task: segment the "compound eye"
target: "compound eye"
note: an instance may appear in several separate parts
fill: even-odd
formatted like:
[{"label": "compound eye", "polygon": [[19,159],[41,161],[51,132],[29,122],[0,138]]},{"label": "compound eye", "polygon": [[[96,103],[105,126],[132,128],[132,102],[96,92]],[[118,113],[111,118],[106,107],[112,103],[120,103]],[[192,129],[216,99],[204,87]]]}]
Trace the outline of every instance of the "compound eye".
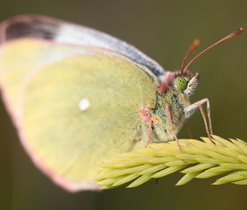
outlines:
[{"label": "compound eye", "polygon": [[177,77],[174,82],[175,83],[175,87],[179,90],[182,91],[186,89],[187,87],[187,82],[185,78],[183,77]]}]

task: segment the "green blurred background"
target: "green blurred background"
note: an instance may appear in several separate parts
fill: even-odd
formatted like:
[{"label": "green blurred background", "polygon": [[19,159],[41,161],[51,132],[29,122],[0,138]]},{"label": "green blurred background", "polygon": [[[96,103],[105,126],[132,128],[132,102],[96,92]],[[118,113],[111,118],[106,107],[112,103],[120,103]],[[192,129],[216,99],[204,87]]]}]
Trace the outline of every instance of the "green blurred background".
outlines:
[{"label": "green blurred background", "polygon": [[[247,29],[247,1],[239,0],[214,0],[202,1],[190,0],[186,1],[180,0],[175,1],[169,0],[97,0],[58,0],[31,0],[1,0],[0,8],[0,20],[19,14],[36,13],[51,16],[81,24],[103,31],[131,43],[157,61],[166,69],[173,70],[178,70],[187,49],[195,38],[199,38],[201,42],[201,50],[238,28],[243,27]],[[1,143],[0,150],[0,210],[52,210],[56,209],[63,210],[114,209],[143,209],[176,209],[207,209],[242,210],[247,209],[247,187],[228,184],[221,186],[210,186],[214,179],[202,180],[194,180],[185,186],[175,187],[174,185],[182,175],[178,173],[160,179],[158,185],[152,180],[140,187],[133,189],[127,189],[123,187],[101,192],[83,192],[71,194],[56,186],[33,165],[21,146],[14,128],[2,103],[0,103],[0,139]],[[247,141],[247,135],[245,131],[247,123],[247,80],[247,32],[242,35],[228,41],[205,54],[190,67],[193,72],[198,71],[201,76],[201,82],[191,100],[193,102],[206,97],[210,99],[211,105],[214,133],[226,138],[240,138]],[[194,137],[206,136],[203,122],[199,112],[189,120],[189,125]],[[182,130],[178,137],[187,137],[186,131]]]}]

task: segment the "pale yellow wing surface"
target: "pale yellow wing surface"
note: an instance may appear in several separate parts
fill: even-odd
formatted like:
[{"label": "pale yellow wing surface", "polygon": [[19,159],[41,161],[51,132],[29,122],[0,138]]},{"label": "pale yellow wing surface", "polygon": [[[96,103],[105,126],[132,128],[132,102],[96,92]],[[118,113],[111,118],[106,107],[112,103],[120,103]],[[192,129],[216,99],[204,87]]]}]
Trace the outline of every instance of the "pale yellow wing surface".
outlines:
[{"label": "pale yellow wing surface", "polygon": [[[58,184],[69,190],[74,191],[81,189],[98,188],[94,183],[93,179],[98,166],[106,159],[121,153],[145,146],[146,141],[146,123],[142,119],[139,112],[141,107],[148,106],[154,107],[156,102],[157,79],[147,69],[119,55],[108,51],[102,51],[98,49],[76,48],[59,45],[53,45],[53,49],[49,43],[32,40],[19,40],[14,42],[6,48],[1,48],[1,53],[6,59],[1,58],[1,81],[10,106],[8,107],[15,121],[24,146],[37,166]],[[8,58],[14,50],[22,49],[24,45],[29,46],[13,58],[14,63]],[[81,109],[79,103],[84,99],[89,103],[85,109]],[[56,51],[61,52],[60,57],[52,57]],[[49,49],[54,51],[49,53]]]}]

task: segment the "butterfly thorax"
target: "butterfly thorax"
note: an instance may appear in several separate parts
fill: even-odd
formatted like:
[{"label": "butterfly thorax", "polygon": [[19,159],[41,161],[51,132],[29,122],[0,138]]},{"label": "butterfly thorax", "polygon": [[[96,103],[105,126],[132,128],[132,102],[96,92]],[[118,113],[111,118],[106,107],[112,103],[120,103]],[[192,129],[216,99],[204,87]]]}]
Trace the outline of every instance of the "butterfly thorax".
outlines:
[{"label": "butterfly thorax", "polygon": [[190,106],[189,97],[194,91],[198,83],[199,78],[199,74],[191,74],[190,72],[182,77],[186,82],[185,89],[181,90],[176,83],[177,80],[181,78],[181,76],[177,72],[173,72],[173,77],[171,80],[171,75],[169,75],[169,81],[166,85],[163,92],[157,92],[157,101],[155,109],[150,109],[150,114],[153,120],[153,126],[151,140],[153,142],[162,142],[172,140],[174,140],[174,132],[171,130],[174,129],[176,135],[179,131],[183,124],[186,118],[186,113],[185,115],[184,108]]}]

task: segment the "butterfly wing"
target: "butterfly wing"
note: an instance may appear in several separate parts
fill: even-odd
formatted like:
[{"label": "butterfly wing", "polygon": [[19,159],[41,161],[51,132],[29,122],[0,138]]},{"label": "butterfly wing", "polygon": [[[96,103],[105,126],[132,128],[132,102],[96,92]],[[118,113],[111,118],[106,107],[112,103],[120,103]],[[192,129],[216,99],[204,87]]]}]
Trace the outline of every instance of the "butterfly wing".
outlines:
[{"label": "butterfly wing", "polygon": [[[146,106],[154,107],[156,102],[156,91],[159,82],[153,73],[146,67],[117,52],[92,46],[73,45],[66,43],[58,43],[44,39],[24,35],[19,38],[5,38],[9,41],[4,41],[0,48],[0,83],[3,96],[8,109],[14,121],[21,139],[22,143],[36,165],[56,183],[68,190],[73,191],[84,189],[100,189],[94,183],[93,177],[104,160],[117,154],[129,151],[144,146],[146,142],[142,141],[143,131],[143,122],[138,111],[141,107]],[[84,110],[78,104],[84,99],[89,103]],[[9,35],[3,35],[3,28],[1,37]],[[4,27],[8,29],[5,22]],[[19,32],[16,28],[15,33]]]},{"label": "butterfly wing", "polygon": [[155,61],[133,46],[123,41],[105,33],[96,30],[88,27],[83,26],[65,22],[60,20],[48,17],[39,15],[23,15],[14,17],[3,22],[0,31],[1,36],[0,41],[7,40],[24,37],[40,38],[46,40],[50,40],[58,43],[69,44],[73,44],[79,46],[87,46],[101,48],[109,50],[115,52],[119,53],[142,65],[147,67],[150,70],[158,77],[163,76],[165,73],[164,69]]}]

